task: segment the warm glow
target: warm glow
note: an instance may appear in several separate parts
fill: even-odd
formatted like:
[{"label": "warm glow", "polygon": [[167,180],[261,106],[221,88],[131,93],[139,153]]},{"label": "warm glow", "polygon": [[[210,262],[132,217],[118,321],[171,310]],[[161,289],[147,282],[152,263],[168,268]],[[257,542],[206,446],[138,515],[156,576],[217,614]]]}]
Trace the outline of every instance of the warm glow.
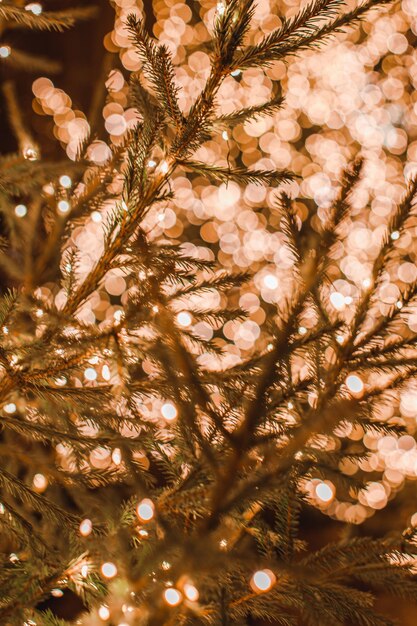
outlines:
[{"label": "warm glow", "polygon": [[164,591],[164,598],[167,603],[171,606],[176,606],[181,603],[182,599],[182,595],[181,592],[176,589],[172,588],[169,588]]},{"label": "warm glow", "polygon": [[266,592],[272,587],[276,580],[276,578],[272,571],[267,569],[256,571],[252,577],[251,582],[251,587],[257,592]]},{"label": "warm glow", "polygon": [[153,502],[149,499],[144,499],[136,506],[136,511],[139,519],[146,522],[151,520],[154,516],[155,510]]},{"label": "warm glow", "polygon": [[114,578],[117,574],[117,568],[115,564],[111,562],[105,562],[101,567],[101,571],[104,577],[109,578]]}]

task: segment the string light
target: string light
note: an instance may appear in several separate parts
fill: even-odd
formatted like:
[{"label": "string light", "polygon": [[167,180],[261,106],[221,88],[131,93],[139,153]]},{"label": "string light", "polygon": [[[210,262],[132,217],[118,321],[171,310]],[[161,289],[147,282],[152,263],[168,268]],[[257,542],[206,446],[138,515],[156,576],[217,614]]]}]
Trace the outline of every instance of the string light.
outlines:
[{"label": "string light", "polygon": [[166,602],[171,606],[176,606],[181,603],[183,597],[181,593],[181,592],[174,588],[169,587],[171,588],[169,588],[165,590],[163,595]]},{"label": "string light", "polygon": [[223,15],[225,12],[225,8],[226,8],[223,2],[218,2],[217,5],[216,9],[219,16]]},{"label": "string light", "polygon": [[25,205],[21,204],[18,205],[17,204],[14,210],[16,216],[20,218],[23,218],[27,213],[27,208]]},{"label": "string light", "polygon": [[98,614],[101,620],[105,621],[109,619],[110,615],[110,611],[108,607],[105,605],[101,605],[98,610]]},{"label": "string light", "polygon": [[42,492],[46,489],[48,485],[48,481],[46,477],[42,474],[38,473],[34,475],[33,480],[33,485],[37,492]]},{"label": "string light", "polygon": [[186,583],[183,588],[184,590],[184,594],[186,598],[192,602],[196,602],[197,601],[199,597],[199,593],[197,588],[192,584],[188,583]]},{"label": "string light", "polygon": [[87,380],[92,381],[96,380],[96,379],[98,375],[95,369],[93,368],[86,368],[84,372],[84,376]]},{"label": "string light", "polygon": [[274,573],[268,569],[259,570],[254,573],[250,582],[251,586],[255,592],[264,592],[268,591],[272,587],[276,580]]},{"label": "string light", "polygon": [[171,402],[167,402],[161,407],[161,411],[162,415],[166,420],[170,421],[174,420],[177,416],[178,412],[176,408]]},{"label": "string light", "polygon": [[35,161],[39,158],[39,154],[36,148],[32,146],[28,146],[23,149],[23,155],[24,159],[31,161]]},{"label": "string light", "polygon": [[106,365],[103,365],[101,373],[103,379],[107,381],[110,380],[111,376],[111,374],[109,366],[105,364]]},{"label": "string light", "polygon": [[0,56],[1,58],[5,58],[9,57],[11,53],[11,50],[10,46],[6,45],[2,45],[4,46],[0,46]]},{"label": "string light", "polygon": [[115,465],[120,465],[122,460],[122,456],[120,448],[115,448],[112,453],[112,460]]},{"label": "string light", "polygon": [[114,578],[117,574],[117,568],[115,564],[111,562],[106,562],[102,564],[101,569],[103,576],[109,579]]},{"label": "string light", "polygon": [[28,11],[32,12],[35,15],[39,15],[41,14],[43,9],[41,4],[34,2],[36,3],[31,3],[27,5],[26,5],[25,9]]},{"label": "string light", "polygon": [[350,391],[355,394],[359,394],[363,392],[364,386],[363,382],[359,377],[359,376],[352,374],[353,375],[349,375],[346,379],[346,385],[349,390]]},{"label": "string light", "polygon": [[80,532],[81,535],[85,537],[91,534],[93,527],[92,521],[89,519],[84,519],[80,524],[79,528]]},{"label": "string light", "polygon": [[272,290],[277,288],[279,284],[278,278],[272,274],[266,274],[263,279],[263,283],[268,289],[272,289]]},{"label": "string light", "polygon": [[70,205],[68,201],[66,200],[60,200],[58,203],[58,211],[63,214],[65,214],[69,212],[70,210]]},{"label": "string light", "polygon": [[164,160],[160,162],[159,168],[162,174],[166,174],[169,170],[169,166],[167,162],[167,161]]},{"label": "string light", "polygon": [[51,590],[51,595],[55,597],[62,597],[64,594],[62,590],[58,588],[55,588]]},{"label": "string light", "polygon": [[72,182],[71,178],[67,175],[62,175],[59,179],[61,186],[67,189],[71,187],[72,183]]},{"label": "string light", "polygon": [[4,406],[4,411],[9,414],[16,412],[16,405],[13,403],[9,403]]},{"label": "string light", "polygon": [[326,503],[330,502],[334,497],[334,491],[328,482],[320,482],[315,488],[315,493],[318,499],[323,502]]},{"label": "string light", "polygon": [[136,510],[139,519],[146,522],[151,520],[154,516],[155,512],[155,508],[153,503],[149,498],[145,498],[137,505]]}]

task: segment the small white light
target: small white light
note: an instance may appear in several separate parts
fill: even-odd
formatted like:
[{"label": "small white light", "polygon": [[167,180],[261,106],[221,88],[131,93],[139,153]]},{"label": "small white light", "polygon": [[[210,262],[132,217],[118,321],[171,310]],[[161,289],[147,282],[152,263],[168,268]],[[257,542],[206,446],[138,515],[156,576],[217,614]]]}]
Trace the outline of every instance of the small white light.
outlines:
[{"label": "small white light", "polygon": [[40,15],[42,12],[42,8],[41,4],[40,4],[36,2],[26,5],[25,9],[28,11],[32,12],[35,15]]},{"label": "small white light", "polygon": [[97,373],[95,369],[93,368],[86,368],[86,370],[84,372],[84,376],[87,380],[91,381],[96,380],[97,377]]},{"label": "small white light", "polygon": [[62,175],[59,179],[59,181],[62,187],[67,188],[67,189],[71,187],[72,183],[72,182],[71,178],[67,175]]},{"label": "small white light", "polygon": [[400,235],[399,231],[393,231],[390,236],[392,240],[398,240],[400,236]]},{"label": "small white light", "polygon": [[163,561],[161,565],[162,569],[166,571],[170,569],[171,568],[171,564],[169,562],[165,561]]},{"label": "small white light", "polygon": [[157,165],[156,161],[155,161],[151,159],[151,160],[148,161],[148,167],[152,168],[156,166]]},{"label": "small white light", "polygon": [[276,579],[275,576],[271,570],[266,569],[255,572],[251,580],[251,587],[257,592],[265,592],[269,590],[273,585]]},{"label": "small white light", "polygon": [[330,296],[330,301],[333,307],[337,310],[343,310],[345,306],[346,303],[345,298],[341,293],[337,292],[333,292]]},{"label": "small white light", "polygon": [[20,204],[16,206],[14,210],[16,216],[20,218],[26,216],[27,212],[27,208],[25,205],[21,204]]},{"label": "small white light", "polygon": [[315,489],[315,493],[318,499],[325,503],[329,502],[333,499],[334,495],[334,491],[329,484],[325,483],[326,482],[322,482],[317,485]]},{"label": "small white light", "polygon": [[43,474],[39,473],[38,473],[34,475],[33,480],[33,484],[34,488],[38,491],[43,491],[47,488],[48,484],[48,480],[47,479]]},{"label": "small white light", "polygon": [[111,374],[109,366],[105,364],[104,366],[103,364],[101,375],[102,373],[102,378],[107,381],[110,380],[111,376]]},{"label": "small white light", "polygon": [[217,12],[219,15],[223,15],[225,12],[225,6],[223,2],[218,2],[217,5],[216,10],[217,8]]},{"label": "small white light", "polygon": [[277,288],[279,284],[278,278],[274,275],[272,274],[268,274],[264,276],[263,281],[264,284],[267,288],[272,290]]},{"label": "small white light", "polygon": [[115,564],[111,562],[105,562],[101,567],[101,571],[104,577],[109,578],[114,578],[117,574],[117,568]]},{"label": "small white light", "polygon": [[169,421],[173,420],[177,417],[178,413],[177,409],[171,402],[167,402],[161,407],[161,411],[162,415],[165,419]]},{"label": "small white light", "polygon": [[91,534],[92,530],[93,527],[92,522],[90,519],[85,519],[80,523],[79,530],[81,535],[83,536],[87,536]]},{"label": "small white light", "polygon": [[83,578],[86,578],[88,574],[89,570],[89,568],[87,564],[86,564],[81,567],[81,574]]},{"label": "small white light", "polygon": [[401,309],[403,306],[403,304],[399,299],[396,303],[396,307],[399,309]]},{"label": "small white light", "polygon": [[287,407],[290,411],[291,410],[294,408],[294,405],[290,400],[287,405]]},{"label": "small white light", "polygon": [[9,57],[11,53],[11,48],[9,47],[10,46],[4,45],[0,47],[0,56],[1,58],[5,58]]},{"label": "small white light", "polygon": [[38,151],[32,146],[28,146],[23,149],[23,156],[26,160],[33,161],[37,160],[39,156]]},{"label": "small white light", "polygon": [[164,591],[164,598],[167,603],[171,606],[177,606],[182,600],[182,595],[177,589],[171,588],[169,588]]},{"label": "small white light", "polygon": [[197,601],[199,597],[199,593],[197,588],[194,585],[186,583],[184,586],[184,593],[187,599],[193,602]]},{"label": "small white light", "polygon": [[241,71],[242,70],[239,69],[235,70],[231,72],[231,76],[236,77],[240,75]]},{"label": "small white light", "polygon": [[367,278],[362,281],[362,285],[365,289],[366,288],[370,287],[371,283],[371,282],[370,278]]},{"label": "small white light", "polygon": [[364,387],[363,381],[356,375],[349,375],[346,379],[346,385],[349,390],[350,391],[355,394],[359,394],[363,391]]},{"label": "small white light", "polygon": [[36,317],[40,318],[41,317],[43,316],[44,312],[41,308],[37,309],[35,313]]},{"label": "small white light", "polygon": [[108,607],[104,605],[101,605],[98,610],[98,614],[101,620],[106,621],[110,616],[110,611]]},{"label": "small white light", "polygon": [[145,498],[137,505],[136,510],[138,517],[143,521],[150,521],[154,517],[155,511],[153,502],[149,499]]},{"label": "small white light", "polygon": [[152,308],[152,310],[154,313],[158,313],[159,311],[159,307],[156,305],[155,304]]},{"label": "small white light", "polygon": [[102,217],[99,211],[93,211],[91,214],[91,218],[93,222],[98,223],[99,223],[102,221]]},{"label": "small white light", "polygon": [[16,406],[14,403],[9,403],[4,406],[4,411],[9,414],[11,414],[15,412],[17,407]]},{"label": "small white light", "polygon": [[229,136],[227,131],[223,131],[222,133],[222,137],[226,142],[229,138]]},{"label": "small white light", "polygon": [[337,334],[336,339],[339,344],[343,344],[344,340],[344,336],[342,335],[338,335]]},{"label": "small white light", "polygon": [[115,448],[112,453],[112,460],[115,465],[120,465],[122,460],[121,450],[119,448]]},{"label": "small white light", "polygon": [[70,205],[68,201],[64,200],[60,200],[58,203],[58,209],[60,213],[64,214],[68,213],[70,209]]},{"label": "small white light", "polygon": [[168,172],[169,168],[169,166],[168,164],[164,159],[160,164],[159,168],[162,174],[166,174]]},{"label": "small white light", "polygon": [[176,317],[178,324],[183,327],[187,327],[191,325],[192,321],[192,317],[191,316],[188,312],[184,311],[179,313],[178,313]]},{"label": "small white light", "polygon": [[300,326],[298,330],[298,331],[300,335],[304,335],[307,334],[307,328],[303,326]]},{"label": "small white light", "polygon": [[64,594],[62,590],[57,588],[51,590],[51,595],[55,597],[62,597]]}]

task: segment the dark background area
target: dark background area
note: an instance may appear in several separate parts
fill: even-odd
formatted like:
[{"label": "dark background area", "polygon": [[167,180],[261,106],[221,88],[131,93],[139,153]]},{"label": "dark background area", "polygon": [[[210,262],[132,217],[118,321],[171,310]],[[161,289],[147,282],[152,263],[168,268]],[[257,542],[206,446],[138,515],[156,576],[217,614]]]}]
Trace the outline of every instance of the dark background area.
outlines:
[{"label": "dark background area", "polygon": [[[25,123],[40,146],[44,158],[62,158],[63,152],[58,142],[52,135],[53,122],[50,116],[42,116],[35,114],[32,108],[33,93],[31,88],[33,80],[42,75],[48,76],[57,88],[63,89],[72,99],[73,107],[84,112],[88,119],[94,97],[98,89],[102,92],[100,96],[104,99],[103,76],[104,64],[109,62],[118,65],[119,61],[118,54],[108,54],[103,46],[103,39],[106,33],[112,30],[114,19],[114,10],[108,0],[62,0],[58,2],[47,0],[42,2],[43,10],[60,10],[75,7],[95,7],[95,17],[78,22],[70,29],[63,32],[33,31],[18,28],[6,29],[1,38],[3,42],[27,53],[48,58],[59,63],[60,72],[52,74],[19,70],[6,62],[0,64],[1,83],[11,78],[16,84],[19,102]],[[18,148],[9,124],[3,94],[0,95],[0,121],[1,153],[6,154]],[[100,133],[103,120],[99,119],[93,131]]]}]

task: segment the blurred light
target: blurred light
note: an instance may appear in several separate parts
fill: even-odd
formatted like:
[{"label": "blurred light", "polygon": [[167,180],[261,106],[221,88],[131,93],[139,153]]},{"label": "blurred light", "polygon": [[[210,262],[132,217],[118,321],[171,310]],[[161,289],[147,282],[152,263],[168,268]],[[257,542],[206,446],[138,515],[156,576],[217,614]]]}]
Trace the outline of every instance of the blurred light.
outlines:
[{"label": "blurred light", "polygon": [[185,584],[184,585],[184,593],[187,599],[193,602],[197,601],[199,597],[199,593],[197,588],[194,585],[187,583]]},{"label": "blurred light", "polygon": [[79,528],[81,536],[87,536],[91,534],[93,526],[92,523],[93,522],[89,519],[84,519],[80,524]]},{"label": "blurred light", "polygon": [[164,598],[167,603],[171,606],[177,606],[182,600],[182,595],[177,589],[171,588],[169,588],[164,591]]},{"label": "blurred light", "polygon": [[355,394],[359,394],[363,391],[364,387],[363,381],[356,375],[349,375],[346,379],[346,385],[347,387],[351,392]]},{"label": "blurred light", "polygon": [[101,567],[101,571],[104,577],[109,578],[114,578],[117,574],[117,568],[115,564],[111,562],[105,562]]},{"label": "blurred light", "polygon": [[101,605],[98,610],[98,614],[101,620],[105,621],[109,619],[110,615],[110,611],[108,607],[104,605]]},{"label": "blurred light", "polygon": [[14,210],[17,217],[21,218],[25,216],[27,213],[27,208],[25,205],[21,204],[17,205],[16,204],[15,210]]},{"label": "blurred light", "polygon": [[161,411],[162,415],[165,419],[169,421],[173,420],[177,417],[178,413],[177,409],[171,402],[167,402],[162,406]]},{"label": "blurred light", "polygon": [[67,175],[62,175],[59,179],[59,181],[62,187],[66,188],[70,188],[72,184],[72,182],[71,178]]},{"label": "blurred light", "polygon": [[253,574],[250,585],[257,592],[266,592],[272,587],[275,582],[276,578],[272,571],[268,569],[263,570],[259,570]]},{"label": "blurred light", "polygon": [[154,516],[155,512],[155,508],[153,502],[149,499],[144,499],[137,505],[136,510],[138,517],[143,521],[150,521]]},{"label": "blurred light", "polygon": [[64,200],[60,200],[58,203],[58,209],[60,213],[64,214],[68,213],[70,209],[70,205],[68,201]]},{"label": "blurred light", "polygon": [[35,15],[40,15],[42,12],[42,5],[36,2],[32,3],[31,3],[25,6],[25,9],[31,12]]}]

